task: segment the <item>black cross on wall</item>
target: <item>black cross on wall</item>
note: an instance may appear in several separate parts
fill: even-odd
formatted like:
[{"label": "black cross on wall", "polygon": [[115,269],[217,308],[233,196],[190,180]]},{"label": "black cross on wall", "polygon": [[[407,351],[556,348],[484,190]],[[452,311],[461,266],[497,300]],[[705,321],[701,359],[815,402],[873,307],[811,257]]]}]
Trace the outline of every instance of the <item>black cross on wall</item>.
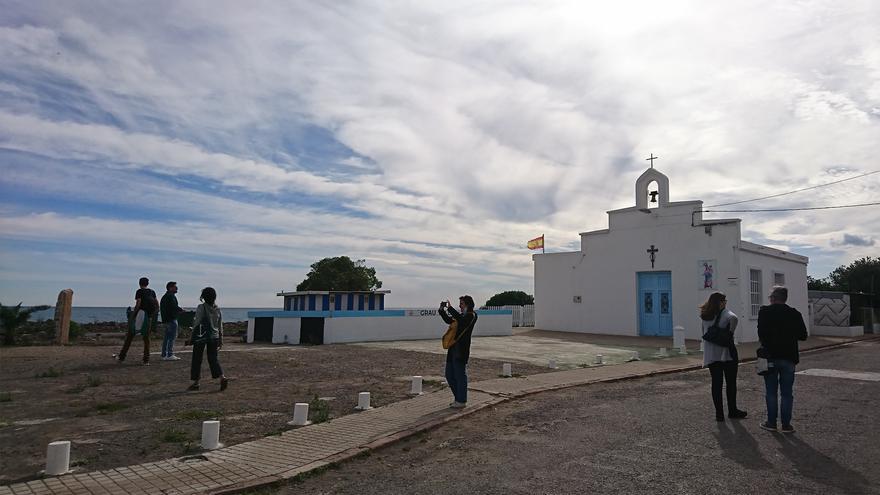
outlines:
[{"label": "black cross on wall", "polygon": [[657,248],[652,244],[648,250],[647,248],[647,253],[649,253],[650,257],[651,265],[652,269],[654,268],[656,257],[656,253],[660,250]]}]

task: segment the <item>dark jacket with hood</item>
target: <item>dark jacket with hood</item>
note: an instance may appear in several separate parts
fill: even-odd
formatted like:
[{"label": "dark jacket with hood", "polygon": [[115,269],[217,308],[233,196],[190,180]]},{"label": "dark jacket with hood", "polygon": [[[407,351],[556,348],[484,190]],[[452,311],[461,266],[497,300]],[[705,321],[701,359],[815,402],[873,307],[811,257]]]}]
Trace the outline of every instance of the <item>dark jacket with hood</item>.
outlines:
[{"label": "dark jacket with hood", "polygon": [[448,353],[453,353],[453,357],[457,360],[467,363],[469,356],[473,331],[478,316],[475,311],[470,311],[463,314],[450,306],[440,307],[439,313],[444,322],[451,324],[453,320],[457,321],[457,341],[453,346],[448,349]]}]

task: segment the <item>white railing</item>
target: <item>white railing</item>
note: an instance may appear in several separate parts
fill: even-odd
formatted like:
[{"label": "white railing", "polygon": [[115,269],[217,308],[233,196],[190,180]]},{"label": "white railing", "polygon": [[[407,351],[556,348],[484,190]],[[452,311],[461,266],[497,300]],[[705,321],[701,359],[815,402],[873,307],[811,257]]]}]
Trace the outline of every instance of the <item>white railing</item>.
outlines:
[{"label": "white railing", "polygon": [[512,327],[531,327],[535,326],[535,306],[533,305],[518,306],[514,305],[508,305],[506,306],[492,306],[479,308],[492,310],[501,309],[507,309],[512,310]]}]

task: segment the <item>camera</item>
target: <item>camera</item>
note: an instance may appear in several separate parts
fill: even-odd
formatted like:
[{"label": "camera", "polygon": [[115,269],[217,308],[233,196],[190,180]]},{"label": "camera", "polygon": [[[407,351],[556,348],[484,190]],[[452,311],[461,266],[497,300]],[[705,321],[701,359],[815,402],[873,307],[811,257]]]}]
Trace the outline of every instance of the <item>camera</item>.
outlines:
[{"label": "camera", "polygon": [[448,302],[446,301],[442,301],[440,305],[441,308],[444,308],[448,306]]}]

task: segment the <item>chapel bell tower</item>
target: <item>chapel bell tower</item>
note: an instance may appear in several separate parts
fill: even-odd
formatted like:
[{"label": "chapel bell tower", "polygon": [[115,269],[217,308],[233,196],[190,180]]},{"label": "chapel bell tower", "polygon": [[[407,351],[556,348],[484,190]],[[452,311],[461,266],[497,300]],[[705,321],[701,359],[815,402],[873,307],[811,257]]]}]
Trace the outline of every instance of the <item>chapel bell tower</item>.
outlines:
[{"label": "chapel bell tower", "polygon": [[635,191],[636,207],[640,209],[648,209],[667,206],[669,202],[669,178],[654,168],[649,168],[636,180]]}]

